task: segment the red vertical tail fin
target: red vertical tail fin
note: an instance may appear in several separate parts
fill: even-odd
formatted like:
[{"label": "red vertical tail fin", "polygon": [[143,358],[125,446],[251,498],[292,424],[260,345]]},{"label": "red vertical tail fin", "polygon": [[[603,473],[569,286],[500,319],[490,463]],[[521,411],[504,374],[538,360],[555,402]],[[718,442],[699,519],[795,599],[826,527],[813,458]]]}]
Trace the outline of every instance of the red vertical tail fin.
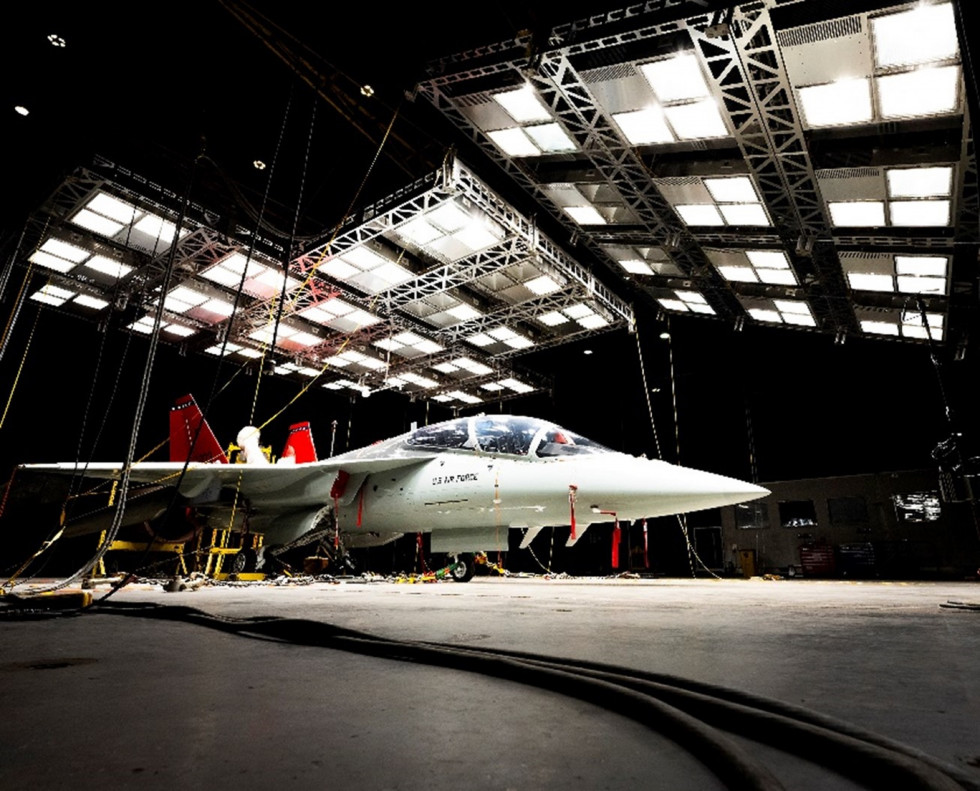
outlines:
[{"label": "red vertical tail fin", "polygon": [[295,463],[317,462],[317,456],[314,445],[309,422],[301,422],[290,426],[289,434],[280,459],[292,458]]},{"label": "red vertical tail fin", "polygon": [[227,457],[192,396],[186,395],[177,399],[170,413],[170,461],[181,462],[228,463]]}]

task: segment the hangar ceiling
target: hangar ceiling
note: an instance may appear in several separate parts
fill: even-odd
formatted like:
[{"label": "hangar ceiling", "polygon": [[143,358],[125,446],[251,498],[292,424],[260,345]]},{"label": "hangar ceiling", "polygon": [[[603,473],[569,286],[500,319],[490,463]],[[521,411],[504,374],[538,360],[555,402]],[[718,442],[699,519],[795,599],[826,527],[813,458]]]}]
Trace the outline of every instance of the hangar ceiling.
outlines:
[{"label": "hangar ceiling", "polygon": [[970,115],[973,80],[964,80],[963,33],[955,4],[765,0],[705,12],[694,3],[659,0],[557,26],[543,39],[516,39],[433,61],[418,91],[556,218],[574,239],[667,314],[696,314],[741,325],[752,322],[830,334],[840,343],[855,335],[948,346],[962,356],[975,321],[978,226],[977,167]]},{"label": "hangar ceiling", "polygon": [[[641,300],[666,315],[685,314],[742,328],[749,323],[831,335],[839,344],[854,336],[945,347],[961,358],[976,324],[980,202],[970,112],[974,89],[956,4],[949,2],[891,4],[865,1],[846,4],[771,0],[705,10],[703,3],[654,0],[432,61],[411,91],[416,111],[438,112],[563,232],[548,237],[532,213],[516,209],[452,151],[426,173],[313,237],[286,239],[232,222],[219,208],[185,200],[171,188],[101,157],[70,175],[28,221],[18,260],[39,275],[24,297],[100,321],[124,315],[123,328],[245,364],[259,357],[280,375],[362,393],[389,390],[463,406],[506,399],[548,387],[548,381],[520,364],[523,354],[634,325],[632,303]],[[280,51],[298,73],[315,60]]]}]

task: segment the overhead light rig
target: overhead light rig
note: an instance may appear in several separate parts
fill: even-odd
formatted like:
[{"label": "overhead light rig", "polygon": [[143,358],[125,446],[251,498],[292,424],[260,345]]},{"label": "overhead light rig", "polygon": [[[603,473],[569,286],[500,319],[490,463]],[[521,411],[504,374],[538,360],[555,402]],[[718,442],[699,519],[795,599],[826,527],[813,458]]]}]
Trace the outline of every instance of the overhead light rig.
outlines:
[{"label": "overhead light rig", "polygon": [[102,321],[111,315],[121,318],[123,328],[139,334],[151,334],[158,323],[163,340],[241,363],[264,357],[270,371],[299,380],[314,378],[324,387],[366,394],[387,390],[461,406],[501,400],[551,388],[548,378],[514,366],[519,355],[633,324],[630,308],[452,157],[440,170],[359,212],[356,219],[284,264],[284,243],[226,227],[218,213],[198,205],[182,206],[179,196],[102,159],[70,176],[29,220],[20,261],[45,280],[28,297],[66,312]]},{"label": "overhead light rig", "polygon": [[[856,10],[800,0],[765,0],[680,18],[677,4],[661,0],[556,26],[533,47],[528,36],[433,61],[415,92],[445,116],[614,272],[667,312],[690,312],[731,321],[786,325],[841,337],[858,335],[960,346],[976,322],[976,305],[963,295],[975,290],[980,198],[954,2],[864,2]],[[888,322],[867,318],[886,310]]]}]

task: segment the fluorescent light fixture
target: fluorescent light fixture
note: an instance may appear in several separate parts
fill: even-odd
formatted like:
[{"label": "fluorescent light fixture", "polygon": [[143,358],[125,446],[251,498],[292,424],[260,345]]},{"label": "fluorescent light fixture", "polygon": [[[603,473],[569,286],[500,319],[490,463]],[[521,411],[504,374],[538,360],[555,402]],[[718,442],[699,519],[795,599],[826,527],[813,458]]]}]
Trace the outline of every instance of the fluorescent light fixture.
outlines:
[{"label": "fluorescent light fixture", "polygon": [[461,322],[475,319],[481,317],[483,314],[468,304],[462,302],[457,305],[446,310],[446,313]]},{"label": "fluorescent light fixture", "polygon": [[725,224],[725,221],[714,204],[682,204],[674,207],[676,211],[684,222],[690,226],[721,226]]},{"label": "fluorescent light fixture", "polygon": [[639,67],[661,102],[696,99],[708,96],[709,90],[697,57],[691,52],[666,59],[644,64]]},{"label": "fluorescent light fixture", "polygon": [[164,301],[164,307],[171,312],[184,313],[194,307],[196,307],[207,301],[208,296],[190,288],[185,286],[177,286],[168,293]]},{"label": "fluorescent light fixture", "polygon": [[133,268],[114,259],[100,255],[94,255],[85,262],[84,266],[107,275],[118,280],[131,272]]},{"label": "fluorescent light fixture", "polygon": [[597,209],[591,206],[566,206],[562,208],[574,221],[580,225],[603,225],[607,224],[606,219],[601,215]]},{"label": "fluorescent light fixture", "polygon": [[150,334],[153,332],[154,324],[154,317],[148,316],[144,316],[129,325],[129,329],[142,334]]},{"label": "fluorescent light fixture", "polygon": [[364,358],[357,362],[357,365],[373,370],[379,370],[386,367],[386,363],[376,358],[368,356],[365,356]]},{"label": "fluorescent light fixture", "polygon": [[633,145],[643,145],[669,143],[675,142],[675,138],[666,121],[662,107],[651,108],[622,113],[613,114],[612,117],[628,141]]},{"label": "fluorescent light fixture", "polygon": [[98,234],[107,237],[112,237],[125,227],[123,224],[83,208],[74,215],[71,220],[72,223]]},{"label": "fluorescent light fixture", "polygon": [[411,372],[400,374],[403,379],[411,384],[427,389],[435,387],[440,383],[437,380]]},{"label": "fluorescent light fixture", "polygon": [[243,347],[236,352],[240,355],[250,359],[258,359],[263,357],[263,353],[255,349],[248,347]]},{"label": "fluorescent light fixture", "polygon": [[593,311],[588,306],[581,303],[576,303],[563,309],[562,312],[569,317],[576,320],[593,314]]},{"label": "fluorescent light fixture", "polygon": [[907,256],[895,255],[896,271],[898,275],[907,276],[932,277],[946,277],[948,259],[943,256]]},{"label": "fluorescent light fixture", "polygon": [[349,264],[342,257],[336,257],[318,266],[317,271],[338,280],[345,281],[357,274],[360,270]]},{"label": "fluorescent light fixture", "polygon": [[393,336],[393,340],[397,341],[397,342],[407,346],[412,346],[423,341],[423,337],[415,333],[409,331],[405,331]]},{"label": "fluorescent light fixture", "polygon": [[493,94],[491,98],[503,107],[516,122],[523,124],[552,120],[552,115],[531,85],[527,84],[520,88]]},{"label": "fluorescent light fixture", "polygon": [[760,282],[756,272],[752,267],[748,266],[725,265],[717,267],[718,270],[727,281],[734,282],[747,282],[751,283]]},{"label": "fluorescent light fixture", "polygon": [[847,276],[850,287],[854,290],[863,291],[890,292],[894,292],[895,288],[893,279],[891,275],[869,273],[849,272]]},{"label": "fluorescent light fixture", "polygon": [[415,345],[412,347],[425,354],[433,354],[444,351],[444,347],[433,341],[425,339]]},{"label": "fluorescent light fixture", "polygon": [[359,270],[366,271],[373,269],[389,261],[390,260],[366,246],[362,245],[358,245],[341,254],[336,257],[347,263]]},{"label": "fluorescent light fixture", "polygon": [[890,201],[889,209],[892,226],[947,226],[950,222],[950,200],[918,200],[916,201]]},{"label": "fluorescent light fixture", "polygon": [[459,369],[458,367],[447,362],[442,362],[432,366],[434,370],[441,372],[439,373],[449,374],[457,372]]},{"label": "fluorescent light fixture", "polygon": [[952,185],[952,166],[939,167],[891,168],[886,171],[888,187],[888,194],[890,198],[924,198],[947,197],[951,195]]},{"label": "fluorescent light fixture", "polygon": [[543,152],[538,148],[521,128],[510,128],[486,132],[488,136],[505,154],[514,157],[540,156]]},{"label": "fluorescent light fixture", "polygon": [[715,312],[704,296],[698,292],[687,290],[675,290],[674,293],[677,299],[672,299],[668,297],[657,298],[657,300],[665,309],[681,312],[692,312],[714,316]]},{"label": "fluorescent light fixture", "polygon": [[760,199],[750,178],[746,176],[736,176],[738,177],[704,178],[703,183],[715,201],[721,203],[758,203]]},{"label": "fluorescent light fixture", "polygon": [[809,306],[806,302],[794,300],[780,300],[776,299],[773,303],[780,314],[784,322],[791,325],[815,327],[816,323]]},{"label": "fluorescent light fixture", "polygon": [[449,200],[424,215],[428,220],[447,233],[454,233],[461,230],[474,221],[474,217],[454,200]]},{"label": "fluorescent light fixture", "polygon": [[86,204],[86,208],[121,224],[126,225],[131,224],[139,213],[135,207],[104,192],[99,192],[93,199]]},{"label": "fluorescent light fixture", "polygon": [[888,335],[897,337],[900,333],[898,324],[893,322],[874,320],[862,320],[860,323],[861,329],[865,332],[871,334]]},{"label": "fluorescent light fixture", "polygon": [[621,260],[618,262],[625,271],[631,274],[650,275],[655,274],[648,263],[639,259],[629,259],[627,260]]},{"label": "fluorescent light fixture", "polygon": [[205,353],[217,356],[234,353],[240,351],[243,347],[237,344],[228,341],[222,348],[222,344],[216,344],[205,349]]},{"label": "fluorescent light fixture", "polygon": [[918,311],[907,310],[902,312],[901,321],[901,332],[904,337],[919,339],[931,339],[937,341],[943,340],[943,333],[944,318],[941,314],[933,313],[926,313],[924,324],[922,314]]},{"label": "fluorescent light fixture", "polygon": [[946,279],[942,277],[897,276],[898,291],[902,293],[939,294],[941,295],[946,293]]},{"label": "fluorescent light fixture", "polygon": [[719,209],[728,225],[770,226],[771,223],[762,205],[756,202],[755,204],[719,204]]},{"label": "fluorescent light fixture", "polygon": [[85,294],[80,294],[74,299],[73,304],[78,305],[96,310],[101,310],[109,306],[109,302],[105,300]]},{"label": "fluorescent light fixture", "polygon": [[958,90],[960,74],[959,65],[934,68],[920,68],[914,71],[880,76],[877,81],[880,114],[884,118],[918,117],[951,113],[957,110],[959,102]]},{"label": "fluorescent light fixture", "polygon": [[577,321],[583,328],[590,329],[596,329],[608,325],[609,322],[603,317],[597,314],[592,314],[591,316],[587,316],[577,320]]},{"label": "fluorescent light fixture", "polygon": [[959,53],[952,3],[947,2],[930,5],[923,3],[908,11],[871,18],[871,27],[874,40],[875,63],[879,68],[920,64],[939,61],[957,57]]},{"label": "fluorescent light fixture", "polygon": [[46,253],[71,262],[75,264],[79,263],[89,257],[90,253],[83,249],[62,241],[51,236],[40,246],[39,250]]},{"label": "fluorescent light fixture", "polygon": [[200,310],[210,313],[225,317],[230,317],[234,312],[234,308],[232,304],[222,299],[215,298],[211,298],[199,306]]},{"label": "fluorescent light fixture", "polygon": [[373,345],[386,351],[395,351],[402,348],[405,348],[403,344],[397,342],[390,338],[384,338],[373,341]]},{"label": "fluorescent light fixture", "polygon": [[247,279],[257,277],[261,272],[263,267],[254,260],[247,260],[245,256],[239,252],[236,251],[201,273],[202,276],[223,286],[237,290],[241,281],[243,272],[247,271]]},{"label": "fluorescent light fixture", "polygon": [[790,269],[790,265],[785,253],[780,250],[747,250],[745,254],[753,266],[757,269]]},{"label": "fluorescent light fixture", "polygon": [[480,385],[481,389],[484,389],[488,391],[495,392],[504,389],[504,386],[499,383],[495,382],[488,382]]},{"label": "fluorescent light fixture", "polygon": [[527,393],[533,391],[534,388],[526,384],[515,378],[511,377],[500,381],[500,384],[504,387],[519,393]]},{"label": "fluorescent light fixture", "polygon": [[557,326],[568,322],[569,321],[568,317],[557,311],[549,311],[537,317],[538,321],[547,326]]},{"label": "fluorescent light fixture", "polygon": [[467,357],[462,357],[452,360],[452,364],[458,367],[466,370],[476,375],[484,375],[492,373],[492,368],[484,364]]},{"label": "fluorescent light fixture", "polygon": [[838,202],[830,201],[828,205],[833,226],[856,227],[878,227],[885,226],[884,203],[879,201],[842,201]]},{"label": "fluorescent light fixture", "polygon": [[146,214],[134,225],[134,229],[169,245],[173,240],[176,233],[176,225],[173,223],[153,214]]},{"label": "fluorescent light fixture", "polygon": [[41,250],[36,250],[28,259],[36,265],[62,273],[66,273],[74,269],[77,264],[54,255],[49,254]]},{"label": "fluorescent light fixture", "polygon": [[494,343],[496,340],[486,333],[480,332],[470,336],[466,339],[469,343],[478,347],[484,347]]},{"label": "fluorescent light fixture", "polygon": [[664,110],[667,119],[677,137],[683,140],[725,137],[730,134],[716,103],[713,99],[705,99],[700,101],[688,104],[668,106]]},{"label": "fluorescent light fixture", "polygon": [[540,276],[524,282],[524,286],[537,295],[546,295],[557,291],[562,287],[554,279],[547,275]]},{"label": "fluorescent light fixture", "polygon": [[31,296],[32,300],[53,306],[58,307],[64,304],[75,295],[76,292],[51,284],[47,284],[41,288]]},{"label": "fluorescent light fixture", "polygon": [[578,146],[557,122],[525,127],[525,132],[544,153],[563,153],[577,150]]},{"label": "fluorescent light fixture", "polygon": [[187,337],[196,333],[196,330],[185,326],[171,323],[161,327],[161,332],[180,337]]},{"label": "fluorescent light fixture", "polygon": [[747,311],[751,317],[759,321],[767,323],[782,323],[782,316],[779,311],[772,309],[752,308]]},{"label": "fluorescent light fixture", "polygon": [[857,78],[836,81],[828,84],[802,87],[797,90],[807,125],[811,127],[838,126],[870,122],[873,117],[870,81],[865,78]]},{"label": "fluorescent light fixture", "polygon": [[774,285],[799,285],[795,275],[791,270],[769,269],[758,269],[757,272],[760,280],[764,283]]}]

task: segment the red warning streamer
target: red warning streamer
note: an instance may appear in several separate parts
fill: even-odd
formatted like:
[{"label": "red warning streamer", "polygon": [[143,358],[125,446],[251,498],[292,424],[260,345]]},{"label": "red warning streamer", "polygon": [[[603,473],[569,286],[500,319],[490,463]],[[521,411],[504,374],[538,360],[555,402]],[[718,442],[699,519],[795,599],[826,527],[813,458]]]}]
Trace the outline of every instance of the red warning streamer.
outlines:
[{"label": "red warning streamer", "polygon": [[570,536],[573,541],[576,537],[575,501],[576,492],[578,488],[577,485],[569,485],[569,495],[568,493],[570,509],[570,525],[571,531]]},{"label": "red warning streamer", "polygon": [[612,568],[619,568],[619,547],[621,539],[621,531],[618,519],[617,512],[608,510],[602,510],[598,512],[605,515],[612,515],[614,518],[614,527],[612,537],[611,564]]}]

